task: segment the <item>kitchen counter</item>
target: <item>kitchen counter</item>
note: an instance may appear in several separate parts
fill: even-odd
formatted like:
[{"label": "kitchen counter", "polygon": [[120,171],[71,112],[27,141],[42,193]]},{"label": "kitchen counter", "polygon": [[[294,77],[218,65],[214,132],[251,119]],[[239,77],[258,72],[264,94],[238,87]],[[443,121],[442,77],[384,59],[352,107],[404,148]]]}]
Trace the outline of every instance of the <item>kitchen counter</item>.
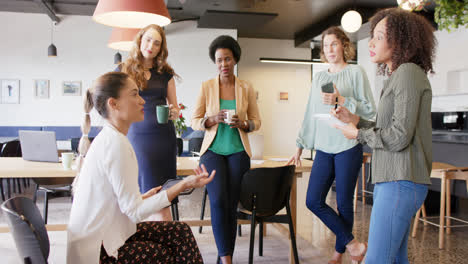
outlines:
[{"label": "kitchen counter", "polygon": [[433,131],[432,136],[432,141],[435,142],[447,143],[460,144],[468,144],[468,131],[464,132],[460,131]]}]

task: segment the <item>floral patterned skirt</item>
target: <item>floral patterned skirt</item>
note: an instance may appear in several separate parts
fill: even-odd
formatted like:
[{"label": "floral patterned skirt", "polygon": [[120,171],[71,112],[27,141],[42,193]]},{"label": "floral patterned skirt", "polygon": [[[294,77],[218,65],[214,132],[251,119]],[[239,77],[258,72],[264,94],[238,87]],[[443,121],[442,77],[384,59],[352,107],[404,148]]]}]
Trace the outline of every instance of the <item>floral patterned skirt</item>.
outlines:
[{"label": "floral patterned skirt", "polygon": [[154,264],[179,263],[203,263],[203,260],[192,232],[190,228],[186,223],[171,221],[163,221],[159,222],[146,222],[138,223],[136,233],[129,238],[123,246],[118,249],[118,258],[108,256],[103,246],[101,246],[100,261],[101,264],[113,264],[150,263]]}]

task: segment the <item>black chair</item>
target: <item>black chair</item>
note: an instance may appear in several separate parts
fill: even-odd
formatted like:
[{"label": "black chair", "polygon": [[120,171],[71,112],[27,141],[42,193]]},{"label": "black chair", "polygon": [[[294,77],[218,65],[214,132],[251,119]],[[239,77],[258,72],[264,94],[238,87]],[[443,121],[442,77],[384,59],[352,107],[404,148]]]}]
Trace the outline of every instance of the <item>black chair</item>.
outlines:
[{"label": "black chair", "polygon": [[[78,149],[80,138],[72,138],[70,139],[71,145],[71,149],[73,152],[78,153]],[[88,138],[90,142],[92,142],[94,138],[95,137],[90,137]]]},{"label": "black chair", "polygon": [[[5,142],[3,147],[1,150],[0,156],[3,157],[22,157],[21,145],[19,140],[12,140],[12,141]],[[7,178],[6,181],[7,197],[10,198],[12,194],[12,190],[14,192],[18,191],[20,193],[22,192],[19,178]],[[24,186],[26,186],[26,179],[23,179]],[[10,186],[10,180],[12,180],[12,189]]]},{"label": "black chair", "polygon": [[[284,223],[289,224],[290,236],[294,255],[295,263],[299,264],[294,228],[292,222],[290,206],[290,193],[295,170],[295,165],[273,168],[259,168],[250,170],[244,174],[241,186],[240,203],[241,207],[238,215],[239,219],[251,219],[250,247],[249,248],[249,264],[253,262],[253,253],[255,234],[255,225],[259,222],[259,255],[263,256],[263,223],[267,222]],[[278,212],[286,206],[287,215],[277,215]]]},{"label": "black chair", "polygon": [[5,215],[17,248],[20,257],[23,263],[28,264],[44,264],[48,262],[50,247],[49,237],[43,220],[37,207],[31,199],[24,197],[14,197],[4,202],[1,206],[1,208]]},{"label": "black chair", "polygon": [[36,189],[33,198],[33,202],[36,203],[37,197],[37,192],[43,192],[44,198],[43,216],[45,224],[47,224],[48,214],[48,200],[54,196],[51,195],[63,194],[61,195],[71,196],[71,185],[73,182],[74,178],[54,178],[33,178],[33,180],[36,185]]}]

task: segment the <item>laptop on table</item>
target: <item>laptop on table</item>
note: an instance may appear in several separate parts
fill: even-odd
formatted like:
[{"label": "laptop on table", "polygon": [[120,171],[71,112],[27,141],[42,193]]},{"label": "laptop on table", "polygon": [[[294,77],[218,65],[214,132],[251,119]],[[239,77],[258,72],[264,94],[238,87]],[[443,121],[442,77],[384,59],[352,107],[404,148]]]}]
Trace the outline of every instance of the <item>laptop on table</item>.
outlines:
[{"label": "laptop on table", "polygon": [[59,158],[56,139],[55,132],[51,131],[39,131],[19,130],[19,138],[21,146],[22,152],[22,156],[24,160],[32,161],[51,162],[59,162]]}]

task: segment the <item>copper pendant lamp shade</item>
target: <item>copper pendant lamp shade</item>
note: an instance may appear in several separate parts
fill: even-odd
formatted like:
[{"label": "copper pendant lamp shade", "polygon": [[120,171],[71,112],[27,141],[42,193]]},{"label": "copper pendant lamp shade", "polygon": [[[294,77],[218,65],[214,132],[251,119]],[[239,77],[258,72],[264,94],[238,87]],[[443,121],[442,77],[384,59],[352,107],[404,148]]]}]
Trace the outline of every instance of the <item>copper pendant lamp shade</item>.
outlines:
[{"label": "copper pendant lamp shade", "polygon": [[140,30],[141,29],[119,28],[113,28],[112,31],[111,36],[108,42],[108,47],[116,50],[125,51],[130,51],[133,45],[133,42],[134,38]]},{"label": "copper pendant lamp shade", "polygon": [[93,15],[93,20],[99,23],[109,26],[123,28],[142,28],[150,24],[156,24],[160,26],[167,26],[171,21],[170,15],[164,2],[164,0],[99,0]]}]

